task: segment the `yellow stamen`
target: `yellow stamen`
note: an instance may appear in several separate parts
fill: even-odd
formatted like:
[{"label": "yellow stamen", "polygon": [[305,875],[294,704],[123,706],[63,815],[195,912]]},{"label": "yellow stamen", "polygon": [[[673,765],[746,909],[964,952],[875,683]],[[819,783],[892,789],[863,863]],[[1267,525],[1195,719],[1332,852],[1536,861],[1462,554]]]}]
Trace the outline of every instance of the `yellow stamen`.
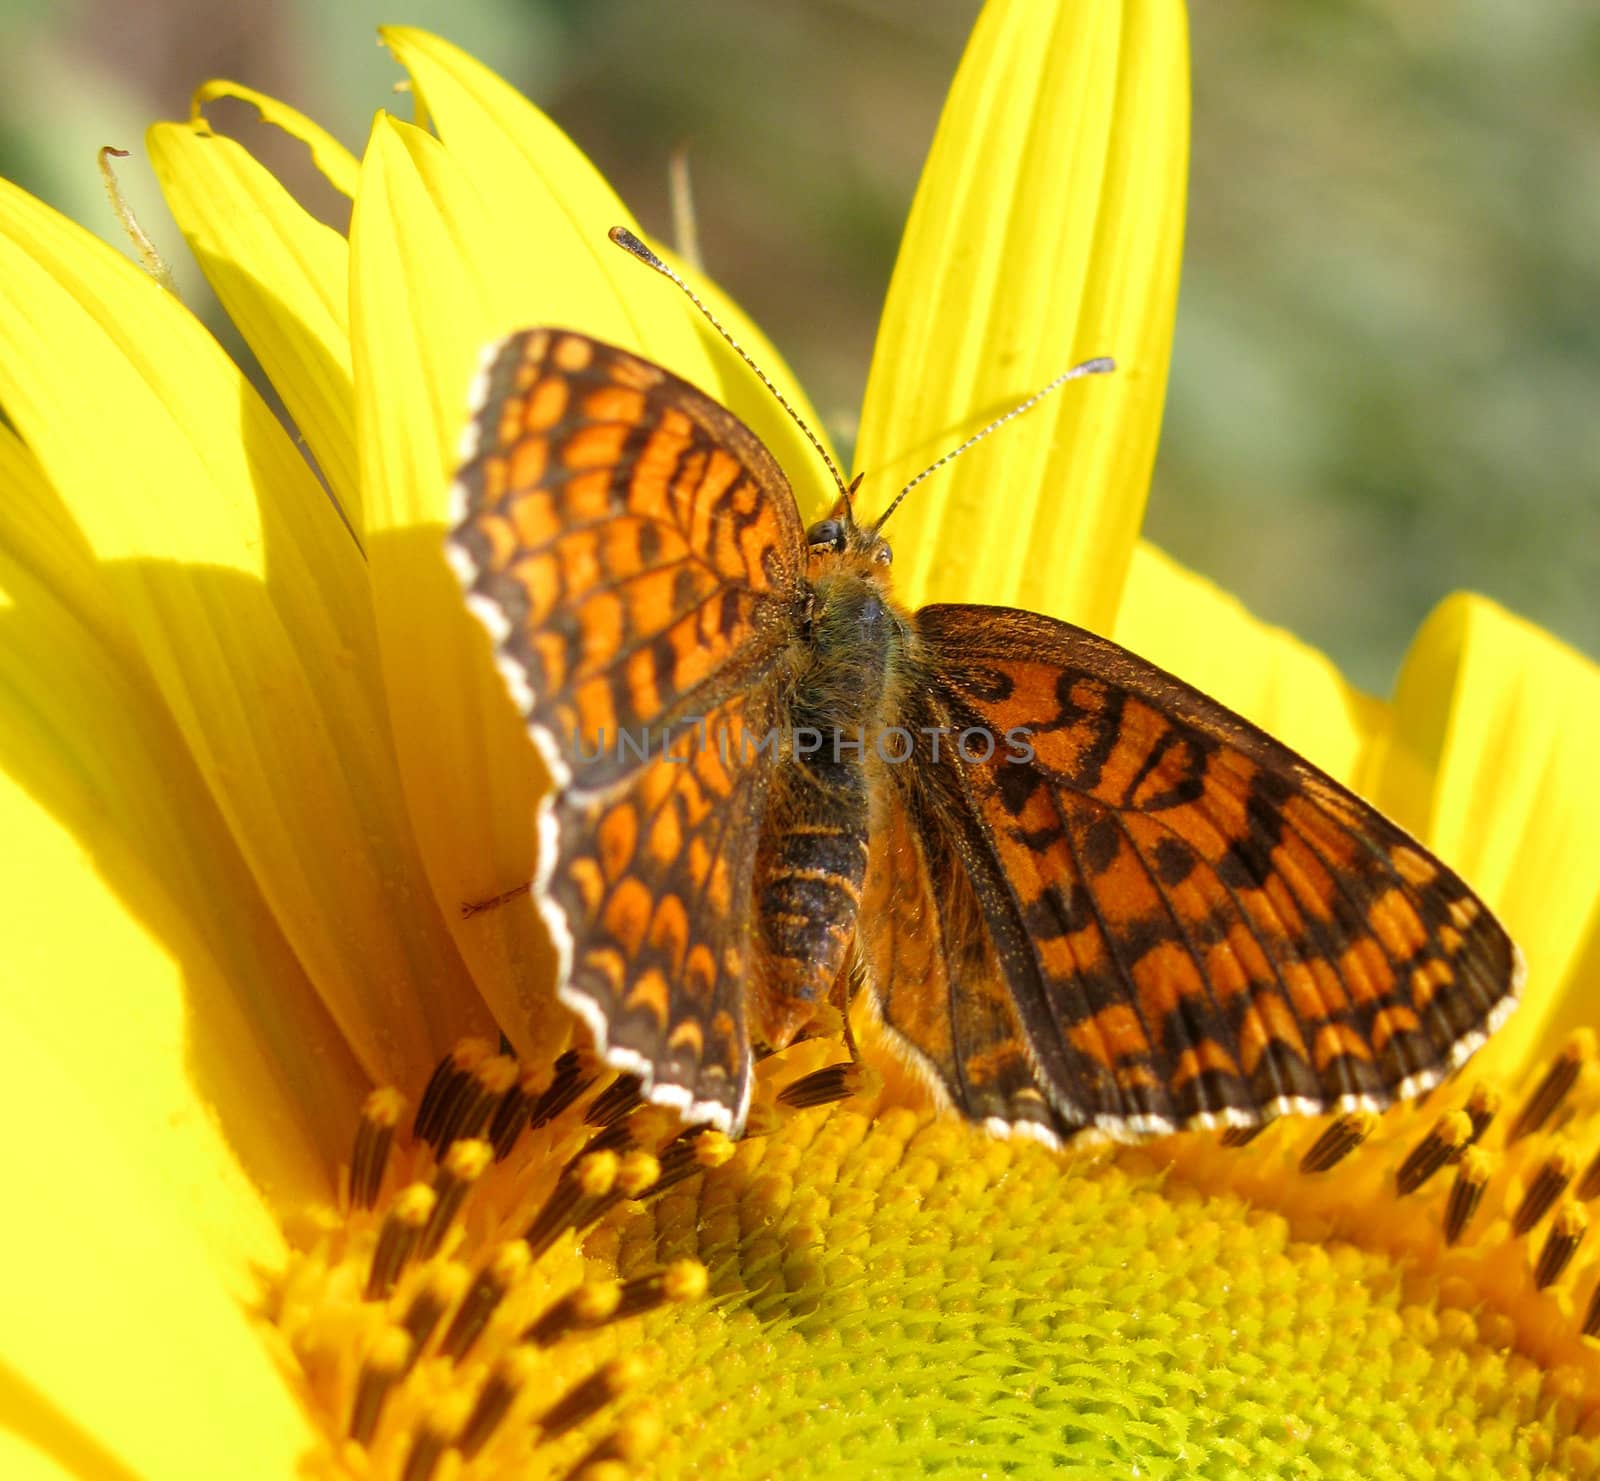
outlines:
[{"label": "yellow stamen", "polygon": [[451,1393],[441,1398],[423,1418],[401,1473],[402,1481],[431,1481],[447,1450],[452,1447],[470,1412],[470,1397],[463,1393]]},{"label": "yellow stamen", "polygon": [[456,1443],[464,1458],[470,1461],[499,1427],[514,1403],[542,1373],[543,1365],[537,1355],[524,1348],[511,1348],[497,1360]]},{"label": "yellow stamen", "polygon": [[410,1333],[400,1327],[387,1327],[380,1332],[363,1364],[352,1409],[348,1432],[351,1439],[364,1446],[369,1444],[376,1429],[384,1403],[394,1385],[409,1368],[413,1354],[413,1341]]},{"label": "yellow stamen", "polygon": [[620,1289],[620,1299],[616,1314],[619,1318],[637,1315],[670,1303],[680,1303],[700,1299],[706,1292],[709,1278],[704,1266],[696,1260],[684,1260],[673,1263],[662,1271],[625,1282]]},{"label": "yellow stamen", "polygon": [[495,1110],[516,1084],[519,1068],[514,1058],[504,1055],[494,1055],[474,1067],[471,1073],[461,1080],[458,1091],[447,1107],[442,1110],[433,1141],[441,1156],[457,1139],[475,1138],[483,1132]]},{"label": "yellow stamen", "polygon": [[436,1204],[436,1194],[427,1184],[416,1183],[403,1190],[397,1197],[380,1231],[366,1287],[366,1300],[376,1300],[388,1295],[404,1266],[411,1258]]},{"label": "yellow stamen", "polygon": [[623,1283],[616,1281],[595,1281],[581,1286],[553,1306],[523,1332],[522,1340],[538,1346],[549,1346],[576,1331],[601,1325],[614,1317],[621,1303]]},{"label": "yellow stamen", "polygon": [[680,1260],[659,1271],[624,1282],[608,1281],[586,1283],[556,1304],[522,1333],[522,1340],[544,1348],[575,1332],[645,1313],[667,1304],[680,1304],[701,1299],[708,1289],[709,1275],[698,1260]]},{"label": "yellow stamen", "polygon": [[1503,1104],[1503,1096],[1499,1089],[1486,1083],[1480,1083],[1474,1087],[1464,1108],[1472,1123],[1472,1134],[1471,1141],[1475,1144],[1481,1140],[1498,1114]]},{"label": "yellow stamen", "polygon": [[783,1125],[782,1117],[776,1107],[753,1102],[747,1118],[744,1139],[749,1140],[770,1136]]},{"label": "yellow stamen", "polygon": [[812,1108],[829,1104],[863,1094],[871,1094],[881,1087],[881,1077],[862,1061],[849,1061],[828,1066],[796,1079],[783,1089],[777,1096],[778,1103],[795,1109]]},{"label": "yellow stamen", "polygon": [[1594,1031],[1585,1027],[1571,1034],[1541,1080],[1519,1109],[1507,1138],[1508,1146],[1542,1127],[1562,1102],[1575,1083],[1583,1065],[1595,1058],[1596,1040]]},{"label": "yellow stamen", "polygon": [[492,1163],[493,1149],[487,1141],[468,1139],[454,1142],[436,1172],[433,1186],[437,1201],[420,1241],[419,1252],[424,1260],[436,1253],[472,1187]]},{"label": "yellow stamen", "polygon": [[502,1161],[510,1154],[523,1130],[527,1127],[532,1106],[539,1092],[534,1084],[535,1077],[525,1071],[499,1103],[490,1122],[486,1135],[493,1148],[496,1161]]},{"label": "yellow stamen", "polygon": [[1587,1233],[1588,1217],[1581,1205],[1569,1202],[1558,1210],[1536,1264],[1534,1278],[1536,1287],[1542,1290],[1558,1281],[1570,1262]]},{"label": "yellow stamen", "polygon": [[585,1123],[592,1126],[608,1126],[626,1116],[643,1104],[642,1085],[637,1076],[623,1075],[614,1080],[592,1103],[585,1116]]},{"label": "yellow stamen", "polygon": [[648,1373],[649,1365],[643,1354],[633,1353],[610,1361],[557,1401],[538,1418],[537,1423],[548,1438],[556,1437],[583,1423],[627,1390],[638,1385]]},{"label": "yellow stamen", "polygon": [[1553,1152],[1537,1169],[1513,1215],[1511,1226],[1513,1237],[1519,1237],[1530,1231],[1539,1221],[1569,1184],[1575,1171],[1575,1161],[1569,1149],[1562,1147]]},{"label": "yellow stamen", "polygon": [[363,1103],[358,1123],[349,1176],[350,1200],[354,1208],[370,1209],[375,1205],[387,1165],[395,1131],[404,1114],[405,1100],[398,1090],[390,1087],[373,1090]]},{"label": "yellow stamen", "polygon": [[480,1038],[464,1039],[437,1065],[421,1098],[413,1125],[413,1136],[420,1141],[435,1143],[439,1131],[470,1083],[474,1071],[495,1054],[494,1048],[488,1041]]},{"label": "yellow stamen", "polygon": [[585,1198],[599,1198],[609,1192],[616,1182],[620,1166],[620,1160],[615,1152],[607,1150],[588,1153],[580,1161],[575,1170],[574,1185]]},{"label": "yellow stamen", "polygon": [[531,1128],[537,1130],[552,1121],[591,1087],[595,1077],[584,1056],[578,1049],[565,1051],[555,1062],[553,1077],[550,1084],[531,1108],[529,1122]]},{"label": "yellow stamen", "polygon": [[459,1361],[471,1348],[508,1291],[527,1272],[533,1256],[524,1241],[508,1241],[499,1247],[471,1285],[451,1325],[440,1344],[440,1355]]},{"label": "yellow stamen", "polygon": [[436,1264],[429,1269],[400,1322],[412,1339],[414,1356],[423,1350],[445,1312],[455,1307],[467,1289],[470,1278],[468,1270],[459,1264]]},{"label": "yellow stamen", "polygon": [[665,1427],[658,1409],[654,1405],[642,1404],[620,1418],[616,1430],[595,1445],[578,1463],[569,1474],[570,1481],[626,1481],[637,1472],[637,1468],[660,1447]]},{"label": "yellow stamen", "polygon": [[709,1275],[704,1265],[698,1260],[687,1259],[674,1262],[663,1272],[662,1279],[663,1294],[669,1303],[682,1304],[703,1299],[709,1287]]},{"label": "yellow stamen", "polygon": [[1578,1182],[1575,1196],[1581,1201],[1588,1201],[1600,1194],[1600,1149],[1596,1150]]},{"label": "yellow stamen", "polygon": [[579,1227],[586,1212],[614,1186],[620,1161],[615,1151],[603,1149],[583,1153],[564,1169],[549,1198],[525,1231],[524,1238],[535,1256],[547,1251],[564,1229]]},{"label": "yellow stamen", "polygon": [[636,1198],[657,1182],[660,1175],[661,1165],[657,1157],[639,1148],[625,1154],[620,1163],[617,1179],[617,1190],[627,1198]]},{"label": "yellow stamen", "polygon": [[1494,1165],[1491,1155],[1482,1148],[1474,1146],[1463,1151],[1447,1202],[1444,1218],[1445,1243],[1454,1245],[1465,1230],[1481,1202]]},{"label": "yellow stamen", "polygon": [[1426,1136],[1401,1163],[1396,1173],[1396,1185],[1401,1197],[1416,1192],[1455,1154],[1459,1154],[1469,1143],[1472,1135],[1472,1121],[1464,1111],[1454,1111],[1440,1117]]},{"label": "yellow stamen", "polygon": [[1371,1134],[1378,1121],[1376,1114],[1369,1111],[1357,1111],[1338,1116],[1327,1126],[1301,1158],[1299,1166],[1303,1173],[1320,1173],[1330,1170],[1364,1142]]}]

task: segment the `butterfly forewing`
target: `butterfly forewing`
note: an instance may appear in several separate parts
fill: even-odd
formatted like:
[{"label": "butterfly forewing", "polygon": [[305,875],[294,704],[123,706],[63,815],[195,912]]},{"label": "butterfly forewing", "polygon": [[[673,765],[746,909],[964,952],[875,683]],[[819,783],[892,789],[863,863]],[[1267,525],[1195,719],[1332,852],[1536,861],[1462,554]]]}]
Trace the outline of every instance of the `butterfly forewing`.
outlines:
[{"label": "butterfly forewing", "polygon": [[727,694],[759,680],[783,638],[779,618],[796,602],[804,566],[802,533],[792,494],[769,454],[738,420],[685,382],[646,361],[575,334],[538,329],[511,336],[486,357],[467,449],[472,454],[457,476],[452,554],[472,605],[496,637],[499,663],[556,776],[592,788],[611,784],[636,763],[638,746],[618,745],[618,738],[675,735]]},{"label": "butterfly forewing", "polygon": [[471,604],[495,638],[497,662],[557,785],[541,816],[541,863],[535,893],[562,957],[562,998],[586,1020],[615,1064],[641,1074],[654,1097],[733,1128],[742,1123],[750,1065],[743,996],[752,924],[748,882],[764,802],[762,751],[740,755],[742,733],[759,714],[762,733],[772,721],[771,673],[800,593],[805,551],[793,495],[769,454],[732,415],[662,368],[574,333],[537,329],[509,337],[486,356],[460,474],[450,552]]},{"label": "butterfly forewing", "polygon": [[[951,729],[999,736],[1026,731],[1027,761],[1005,747],[976,762],[948,744],[944,762],[960,775],[940,824],[977,858],[971,872],[1044,1090],[1068,1126],[1092,1122],[1113,1133],[1144,1133],[1204,1122],[1250,1122],[1273,1114],[1380,1105],[1427,1088],[1465,1059],[1510,1009],[1518,969],[1515,949],[1489,911],[1454,874],[1368,805],[1239,717],[1112,643],[1043,616],[989,607],[928,607],[915,617],[923,658]],[[1006,884],[1003,892],[983,887],[990,870]]]}]

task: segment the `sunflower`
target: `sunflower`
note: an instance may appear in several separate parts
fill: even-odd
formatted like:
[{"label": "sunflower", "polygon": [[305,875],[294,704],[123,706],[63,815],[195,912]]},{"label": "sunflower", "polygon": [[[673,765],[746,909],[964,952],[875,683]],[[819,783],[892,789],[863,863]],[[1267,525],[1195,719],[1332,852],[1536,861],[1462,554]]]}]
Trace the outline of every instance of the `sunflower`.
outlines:
[{"label": "sunflower", "polygon": [[[1184,19],[1178,5],[997,1],[984,10],[953,88],[912,211],[874,357],[857,455],[882,490],[1084,354],[1115,353],[1117,377],[1053,401],[961,461],[898,516],[901,595],[1028,606],[1104,630],[1259,721],[1392,813],[1476,883],[1523,945],[1531,968],[1524,1005],[1487,1051],[1419,1108],[1272,1127],[1242,1147],[1204,1136],[1058,1154],[934,1116],[918,1085],[837,1072],[837,1046],[816,1039],[768,1062],[746,1139],[682,1132],[605,1073],[553,999],[551,952],[526,904],[462,913],[531,877],[540,770],[440,550],[470,372],[482,345],[525,323],[561,323],[647,354],[725,401],[776,451],[809,515],[827,490],[795,427],[675,294],[605,241],[628,211],[552,124],[472,58],[414,29],[383,33],[411,80],[414,122],[380,112],[360,161],[286,105],[221,82],[200,88],[190,120],[153,127],[148,150],[189,245],[288,411],[292,436],[181,303],[126,261],[12,186],[0,186],[0,741],[10,1119],[13,1215],[5,1222],[6,1474],[129,1476],[773,1474],[1513,1475],[1596,1467],[1600,1300],[1585,1203],[1600,1193],[1600,1071],[1589,1026],[1599,969],[1600,798],[1587,742],[1600,718],[1600,677],[1583,659],[1480,597],[1453,596],[1423,625],[1389,704],[1356,694],[1323,659],[1138,540],[1175,310],[1187,129]],[[352,209],[348,235],[318,223],[203,108],[232,93],[300,140]],[[796,401],[775,350],[709,285],[705,294]]]}]

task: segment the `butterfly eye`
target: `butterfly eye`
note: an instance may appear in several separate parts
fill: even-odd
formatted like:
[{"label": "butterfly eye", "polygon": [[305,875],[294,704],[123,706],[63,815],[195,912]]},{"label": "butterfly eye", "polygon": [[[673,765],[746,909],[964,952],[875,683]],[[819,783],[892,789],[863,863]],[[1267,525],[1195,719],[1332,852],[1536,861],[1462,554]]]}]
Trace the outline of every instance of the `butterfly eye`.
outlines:
[{"label": "butterfly eye", "polygon": [[806,536],[808,547],[834,553],[843,552],[846,544],[846,536],[842,524],[836,520],[826,519],[812,526]]}]

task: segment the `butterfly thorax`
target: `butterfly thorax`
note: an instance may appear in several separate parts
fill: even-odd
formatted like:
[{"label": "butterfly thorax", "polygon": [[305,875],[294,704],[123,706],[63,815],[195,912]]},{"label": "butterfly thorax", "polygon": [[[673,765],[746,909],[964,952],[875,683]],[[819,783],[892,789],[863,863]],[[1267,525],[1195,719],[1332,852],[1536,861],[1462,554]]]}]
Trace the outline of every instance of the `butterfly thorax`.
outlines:
[{"label": "butterfly thorax", "polygon": [[887,589],[886,567],[869,565],[858,556],[813,556],[803,619],[804,630],[795,695],[795,723],[822,728],[869,732],[880,720],[880,713],[908,639],[909,624]]}]

